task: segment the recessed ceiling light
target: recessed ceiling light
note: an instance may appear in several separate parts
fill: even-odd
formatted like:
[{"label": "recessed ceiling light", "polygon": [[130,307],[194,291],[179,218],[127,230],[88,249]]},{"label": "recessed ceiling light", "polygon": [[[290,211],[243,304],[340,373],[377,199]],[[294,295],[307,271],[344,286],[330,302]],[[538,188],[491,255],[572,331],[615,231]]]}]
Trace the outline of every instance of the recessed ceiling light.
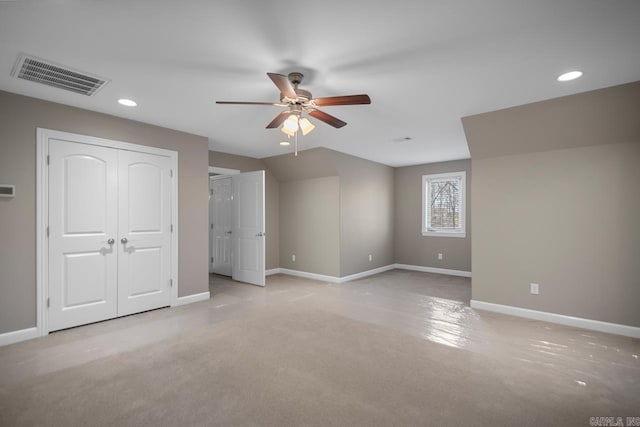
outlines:
[{"label": "recessed ceiling light", "polygon": [[282,141],[278,143],[282,146],[289,146],[290,144],[290,142],[286,141]]},{"label": "recessed ceiling light", "polygon": [[571,71],[563,74],[558,77],[557,76],[557,81],[563,82],[568,81],[570,81],[578,78],[582,76],[584,74],[580,71],[575,70],[577,71]]},{"label": "recessed ceiling light", "polygon": [[138,105],[137,104],[135,101],[129,99],[123,98],[118,100],[118,103],[122,105],[130,107],[134,107]]}]

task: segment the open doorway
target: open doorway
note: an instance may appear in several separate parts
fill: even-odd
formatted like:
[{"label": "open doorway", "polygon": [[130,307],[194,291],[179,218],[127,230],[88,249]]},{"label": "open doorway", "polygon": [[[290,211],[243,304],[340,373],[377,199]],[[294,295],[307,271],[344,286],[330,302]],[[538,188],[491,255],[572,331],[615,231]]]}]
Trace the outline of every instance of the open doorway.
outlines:
[{"label": "open doorway", "polygon": [[265,172],[261,171],[241,173],[237,170],[209,167],[209,272],[232,277],[232,279],[261,286],[265,286]]},{"label": "open doorway", "polygon": [[232,277],[232,242],[231,238],[232,230],[232,208],[231,204],[232,200],[232,179],[230,175],[209,176],[209,187],[210,191],[209,202],[209,248],[210,258],[209,273]]}]

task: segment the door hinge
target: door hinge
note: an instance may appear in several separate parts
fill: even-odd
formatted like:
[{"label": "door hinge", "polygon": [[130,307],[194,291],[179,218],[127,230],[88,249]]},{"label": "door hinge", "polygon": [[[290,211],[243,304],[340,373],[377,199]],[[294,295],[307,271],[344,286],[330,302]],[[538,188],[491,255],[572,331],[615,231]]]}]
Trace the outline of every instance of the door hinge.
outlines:
[{"label": "door hinge", "polygon": [[173,177],[173,171],[174,170],[170,169],[170,177]]},{"label": "door hinge", "polygon": [[173,233],[174,228],[172,223],[170,226],[170,231]]},{"label": "door hinge", "polygon": [[214,224],[211,224],[210,228],[213,230],[214,226]]},{"label": "door hinge", "polygon": [[46,157],[46,161],[47,165],[50,165],[50,155],[47,155]]},{"label": "door hinge", "polygon": [[170,287],[174,286],[173,285],[173,279],[170,279]]},{"label": "door hinge", "polygon": [[211,257],[211,263],[215,262],[214,261],[214,257]]},{"label": "door hinge", "polygon": [[213,189],[210,190],[210,194],[212,197],[213,193]]},{"label": "door hinge", "polygon": [[49,226],[47,226],[46,229],[46,236],[49,237],[50,231]]},{"label": "door hinge", "polygon": [[47,308],[50,308],[50,298],[47,298]]}]

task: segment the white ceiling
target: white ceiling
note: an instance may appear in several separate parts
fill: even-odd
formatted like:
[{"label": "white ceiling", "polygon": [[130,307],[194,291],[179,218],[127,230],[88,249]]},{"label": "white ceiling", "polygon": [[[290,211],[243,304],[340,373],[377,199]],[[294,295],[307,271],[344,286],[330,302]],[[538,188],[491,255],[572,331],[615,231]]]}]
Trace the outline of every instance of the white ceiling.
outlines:
[{"label": "white ceiling", "polygon": [[[310,2],[271,0],[185,1],[122,0],[118,1],[16,1],[0,1],[0,89],[206,136],[211,149],[260,158],[291,151],[278,145],[284,134],[264,128],[279,111],[279,107],[216,105],[215,100],[278,102],[278,91],[265,73],[301,71],[307,76],[301,87],[311,91],[315,97],[367,93],[372,97],[372,105],[328,107],[324,110],[349,123],[339,130],[312,119],[318,127],[301,141],[304,148],[323,146],[396,167],[470,157],[460,119],[464,116],[555,97],[640,80],[640,0],[466,0],[322,1]],[[12,78],[10,73],[20,51],[111,79],[110,83],[92,98]],[[559,84],[555,79],[561,72],[579,68],[585,75],[577,81]],[[122,97],[134,98],[140,106],[130,109],[115,102]]]}]

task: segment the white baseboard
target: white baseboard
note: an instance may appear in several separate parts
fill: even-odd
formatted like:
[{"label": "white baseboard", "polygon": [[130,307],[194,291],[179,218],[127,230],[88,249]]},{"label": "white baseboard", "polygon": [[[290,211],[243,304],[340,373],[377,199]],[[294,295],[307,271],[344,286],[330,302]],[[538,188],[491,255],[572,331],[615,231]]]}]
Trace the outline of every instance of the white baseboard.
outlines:
[{"label": "white baseboard", "polygon": [[0,334],[0,346],[4,346],[36,338],[40,336],[37,327],[33,327],[29,328]]},{"label": "white baseboard", "polygon": [[391,265],[384,266],[370,270],[365,271],[341,277],[340,279],[340,283],[346,282],[366,277],[381,273],[395,269],[395,264],[389,264]]},{"label": "white baseboard", "polygon": [[471,300],[470,304],[472,308],[536,320],[591,330],[630,337],[635,338],[640,338],[640,327],[636,327],[594,320],[569,316],[546,312],[504,305],[475,300]]},{"label": "white baseboard", "polygon": [[175,306],[179,306],[193,303],[203,301],[209,300],[210,298],[210,293],[211,292],[207,291],[206,292],[180,297],[178,297]]},{"label": "white baseboard", "polygon": [[422,266],[402,264],[394,264],[394,268],[415,271],[433,273],[440,274],[457,276],[466,277],[472,277],[472,273],[468,271],[455,270],[439,268]]},{"label": "white baseboard", "polygon": [[333,283],[340,283],[340,277],[319,274],[301,271],[282,268],[281,267],[279,273],[293,276],[311,279],[323,281]]},{"label": "white baseboard", "polygon": [[[323,281],[333,283],[342,283],[381,273],[387,271],[394,269],[394,265],[388,265],[382,267],[341,277],[324,275],[296,270],[282,268],[270,270],[267,275],[279,273],[299,277]],[[276,272],[273,270],[279,270]]]},{"label": "white baseboard", "polygon": [[400,264],[391,264],[386,266],[381,267],[341,277],[324,275],[302,271],[282,268],[271,269],[266,271],[265,275],[283,274],[333,283],[342,283],[358,279],[396,269],[400,269],[441,274],[466,277],[471,277],[471,272],[412,265]]}]

